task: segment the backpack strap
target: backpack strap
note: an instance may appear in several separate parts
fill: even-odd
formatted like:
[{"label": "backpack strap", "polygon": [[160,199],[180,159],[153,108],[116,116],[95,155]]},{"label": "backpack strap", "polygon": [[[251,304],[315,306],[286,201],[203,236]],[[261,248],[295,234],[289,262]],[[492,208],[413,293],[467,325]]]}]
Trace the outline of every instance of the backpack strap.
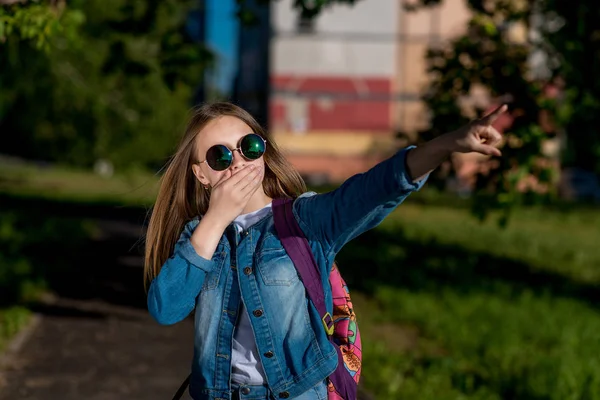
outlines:
[{"label": "backpack strap", "polygon": [[337,392],[346,400],[356,400],[357,387],[356,383],[345,367],[340,347],[333,340],[334,325],[332,316],[327,312],[322,284],[319,269],[309,244],[296,219],[293,212],[293,199],[274,199],[272,206],[275,228],[281,242],[296,268],[305,287],[309,298],[315,306],[321,318],[329,339],[336,349],[338,356],[338,364],[336,369],[329,378],[335,386]]},{"label": "backpack strap", "polygon": [[309,297],[315,306],[320,315],[325,330],[330,337],[334,331],[333,319],[326,308],[323,288],[321,282],[320,272],[308,242],[305,238],[293,214],[291,200],[277,199],[273,199],[273,211],[275,226],[279,237],[286,251],[296,267]]}]

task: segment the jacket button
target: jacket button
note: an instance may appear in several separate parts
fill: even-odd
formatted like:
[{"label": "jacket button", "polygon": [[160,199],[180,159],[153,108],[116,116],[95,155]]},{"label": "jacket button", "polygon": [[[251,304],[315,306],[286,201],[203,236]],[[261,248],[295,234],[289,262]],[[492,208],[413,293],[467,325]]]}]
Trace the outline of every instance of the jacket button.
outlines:
[{"label": "jacket button", "polygon": [[274,355],[275,354],[271,351],[267,351],[269,352],[264,353],[264,356],[268,358],[272,358]]},{"label": "jacket button", "polygon": [[250,394],[251,389],[247,387],[243,387],[241,390],[241,392],[243,395],[247,395]]},{"label": "jacket button", "polygon": [[247,275],[251,275],[252,273],[252,269],[251,267],[248,267],[244,268],[244,274]]},{"label": "jacket button", "polygon": [[253,311],[253,315],[256,317],[261,317],[263,315],[263,311],[260,309],[258,309]]},{"label": "jacket button", "polygon": [[289,393],[287,392],[281,392],[283,393],[279,393],[279,398],[283,398],[284,399],[289,398]]}]

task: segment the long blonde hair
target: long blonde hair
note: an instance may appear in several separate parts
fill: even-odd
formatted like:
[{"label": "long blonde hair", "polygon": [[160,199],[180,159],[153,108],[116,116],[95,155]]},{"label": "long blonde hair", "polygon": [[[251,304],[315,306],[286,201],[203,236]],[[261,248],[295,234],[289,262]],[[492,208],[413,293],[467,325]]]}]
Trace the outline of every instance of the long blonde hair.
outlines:
[{"label": "long blonde hair", "polygon": [[192,165],[195,161],[195,138],[207,123],[219,117],[226,116],[236,117],[248,125],[253,131],[267,140],[266,151],[264,155],[265,171],[263,186],[266,195],[272,198],[285,197],[294,198],[306,191],[306,185],[300,175],[284,157],[272,139],[250,114],[234,104],[223,102],[217,102],[203,105],[193,109],[183,137],[175,153],[169,162],[165,172],[160,180],[160,185],[156,201],[152,211],[146,235],[144,278],[144,285],[147,289],[173,251],[176,243],[186,223],[195,217],[205,214],[209,205],[210,194],[193,174]]}]

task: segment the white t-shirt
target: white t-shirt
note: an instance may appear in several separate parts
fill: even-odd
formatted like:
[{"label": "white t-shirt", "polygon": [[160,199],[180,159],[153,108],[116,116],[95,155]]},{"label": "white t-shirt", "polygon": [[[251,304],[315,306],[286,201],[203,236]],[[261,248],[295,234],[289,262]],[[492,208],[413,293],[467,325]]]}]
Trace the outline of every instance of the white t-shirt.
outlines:
[{"label": "white t-shirt", "polygon": [[[240,309],[238,321],[234,331],[232,347],[232,373],[231,378],[233,383],[251,385],[260,385],[266,383],[266,378],[258,352],[253,331],[250,322],[248,313],[242,302]],[[271,212],[271,202],[268,205],[256,211],[238,216],[233,222],[239,232],[247,229],[267,215]]]}]

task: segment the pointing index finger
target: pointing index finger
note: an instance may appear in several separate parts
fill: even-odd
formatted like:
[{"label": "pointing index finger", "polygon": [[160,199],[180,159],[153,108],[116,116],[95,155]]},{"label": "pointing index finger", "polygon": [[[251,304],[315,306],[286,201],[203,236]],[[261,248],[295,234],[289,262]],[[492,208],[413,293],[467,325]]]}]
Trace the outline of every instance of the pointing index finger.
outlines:
[{"label": "pointing index finger", "polygon": [[506,104],[503,104],[487,115],[482,118],[481,121],[482,122],[487,125],[491,125],[500,115],[507,111],[508,108]]}]

